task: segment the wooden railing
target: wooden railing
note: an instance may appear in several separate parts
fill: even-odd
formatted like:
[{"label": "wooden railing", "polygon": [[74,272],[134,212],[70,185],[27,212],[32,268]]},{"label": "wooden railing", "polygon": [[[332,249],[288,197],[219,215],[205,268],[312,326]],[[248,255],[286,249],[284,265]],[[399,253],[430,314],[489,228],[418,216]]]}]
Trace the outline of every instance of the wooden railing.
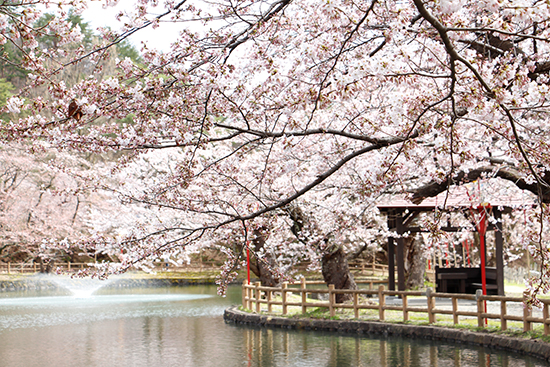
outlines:
[{"label": "wooden railing", "polygon": [[[156,271],[183,272],[201,272],[206,271],[219,270],[219,266],[211,262],[199,262],[180,266],[175,266],[172,264],[167,265],[162,263],[156,263],[154,269]],[[9,274],[18,273],[35,273],[40,272],[41,268],[40,264],[37,262],[27,262],[25,263],[0,263],[0,273],[5,273]],[[63,272],[74,272],[76,271],[94,267],[95,263],[52,262],[47,265],[51,272],[59,269]],[[46,268],[46,264],[44,264],[42,269]]]},{"label": "wooden railing", "polygon": [[[313,289],[306,286],[321,283],[302,280],[298,287],[283,283],[281,287],[264,287],[258,282],[249,285],[243,282],[242,304],[244,308],[260,313],[266,311],[270,314],[280,314],[285,315],[289,313],[289,308],[293,308],[294,312],[306,314],[308,309],[315,308],[324,308],[328,309],[330,317],[335,317],[337,310],[353,309],[353,318],[360,319],[360,310],[375,310],[377,315],[376,320],[386,321],[386,311],[398,311],[402,319],[397,321],[409,321],[411,312],[424,314],[430,324],[436,323],[438,315],[451,315],[453,324],[459,324],[460,320],[464,318],[477,319],[477,327],[485,327],[488,320],[497,320],[497,327],[504,331],[508,329],[508,321],[513,321],[521,323],[524,331],[531,331],[534,324],[541,324],[545,335],[550,335],[550,319],[549,310],[550,300],[542,298],[543,307],[541,316],[535,317],[530,309],[525,307],[514,307],[521,312],[508,312],[508,304],[513,303],[524,305],[524,297],[484,296],[479,291],[476,295],[466,294],[437,293],[429,289],[425,292],[415,291],[389,291],[381,284],[377,289],[373,289],[373,285],[384,281],[371,281],[369,289],[349,290],[336,290],[332,284],[323,289]],[[336,303],[336,294],[350,294],[353,301],[344,303]],[[492,307],[500,302],[499,313],[487,313],[487,302],[492,302]],[[400,298],[400,304],[386,304],[386,296],[396,296]],[[314,294],[325,294],[328,299],[324,301],[320,301],[307,296]],[[412,296],[417,298],[414,305],[408,305]],[[460,304],[459,300],[473,301],[468,305]],[[290,298],[291,294],[298,294],[298,298]],[[443,302],[451,306],[442,306]],[[268,308],[262,310],[262,304]],[[280,306],[275,312],[274,306]]]},{"label": "wooden railing", "polygon": [[[219,270],[220,266],[213,261],[197,261],[186,265],[178,266],[170,264],[167,267],[165,263],[155,263],[155,271],[184,272],[188,272],[192,271],[197,272]],[[361,261],[354,261],[349,263],[349,267],[352,272],[369,273],[372,275],[378,274],[387,276],[388,266],[386,265]],[[4,263],[0,262],[0,273],[35,273],[40,271],[40,265],[38,262],[10,263]],[[56,262],[49,265],[50,269],[54,270],[58,268],[65,272],[70,272],[95,266],[93,262],[87,263]],[[294,270],[306,270],[308,263],[303,263],[296,266]]]},{"label": "wooden railing", "polygon": [[[27,263],[0,263],[0,273],[36,273],[40,271],[41,267],[39,263],[34,263],[31,262]],[[58,268],[62,269],[61,270],[70,272],[73,271],[81,270],[93,265],[93,263],[51,263],[47,266],[54,271]],[[43,268],[47,267],[44,263]]]},{"label": "wooden railing", "polygon": [[[380,264],[374,262],[370,262],[358,260],[348,261],[348,265],[351,272],[369,272],[372,274],[380,274],[387,275],[388,271],[388,265]],[[308,262],[303,262],[293,266],[293,270],[302,271],[306,271],[310,263]]]}]

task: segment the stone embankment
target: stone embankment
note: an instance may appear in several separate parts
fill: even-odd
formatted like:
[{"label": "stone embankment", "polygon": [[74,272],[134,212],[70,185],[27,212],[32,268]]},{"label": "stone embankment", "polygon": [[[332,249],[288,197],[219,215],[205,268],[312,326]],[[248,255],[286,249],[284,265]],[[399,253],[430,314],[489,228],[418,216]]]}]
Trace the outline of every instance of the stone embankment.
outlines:
[{"label": "stone embankment", "polygon": [[264,327],[310,330],[329,331],[360,335],[386,335],[400,336],[413,339],[419,338],[473,345],[479,345],[516,352],[537,357],[550,362],[550,344],[537,339],[526,339],[484,332],[477,332],[468,330],[447,328],[442,327],[387,323],[378,321],[336,320],[300,318],[289,318],[256,314],[241,311],[235,306],[225,310],[224,320],[229,323],[254,325]]},{"label": "stone embankment", "polygon": [[53,282],[45,280],[39,279],[14,279],[12,280],[0,280],[0,292],[20,291],[31,290],[56,290],[59,286]]}]

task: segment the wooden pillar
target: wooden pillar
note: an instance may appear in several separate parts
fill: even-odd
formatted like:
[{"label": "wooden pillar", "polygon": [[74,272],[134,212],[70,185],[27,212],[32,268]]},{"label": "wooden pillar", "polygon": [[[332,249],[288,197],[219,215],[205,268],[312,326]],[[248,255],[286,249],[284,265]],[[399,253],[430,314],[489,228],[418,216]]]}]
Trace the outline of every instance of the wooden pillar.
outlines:
[{"label": "wooden pillar", "polygon": [[281,291],[282,295],[282,314],[285,315],[286,315],[288,310],[287,299],[287,294],[288,282],[283,282]]},{"label": "wooden pillar", "polygon": [[301,290],[302,310],[302,314],[306,314],[307,312],[307,305],[306,307],[307,299],[307,293],[306,289],[307,287],[305,278],[302,278],[301,281]]},{"label": "wooden pillar", "polygon": [[380,321],[384,321],[385,319],[385,301],[384,286],[382,285],[380,285],[378,290],[379,306],[379,319]]},{"label": "wooden pillar", "polygon": [[504,273],[503,250],[503,229],[501,211],[494,207],[493,212],[494,219],[496,220],[495,229],[495,247],[496,264],[497,282],[498,296],[505,296],[504,287]]},{"label": "wooden pillar", "polygon": [[394,291],[395,291],[395,274],[394,245],[394,238],[390,237],[388,240],[388,278],[389,285],[388,286],[389,290]]},{"label": "wooden pillar", "polygon": [[260,313],[261,309],[261,302],[260,304],[261,296],[261,292],[260,290],[261,282],[255,282],[255,293],[254,291],[255,296],[256,308],[255,307],[256,313]]},{"label": "wooden pillar", "polygon": [[403,238],[399,238],[398,240],[397,238],[396,257],[398,276],[398,290],[401,291],[405,291],[405,284],[404,249],[404,240]]},{"label": "wooden pillar", "polygon": [[328,285],[329,293],[328,292],[329,300],[329,311],[330,317],[334,317],[335,315],[335,302],[336,304],[335,298],[335,294],[332,292],[335,290],[335,286],[334,284],[330,284]]},{"label": "wooden pillar", "polygon": [[434,312],[433,311],[435,307],[435,299],[432,294],[433,290],[429,287],[426,292],[427,304],[428,315],[429,323],[432,324],[436,322],[436,316]]},{"label": "wooden pillar", "polygon": [[401,237],[397,238],[396,259],[398,275],[398,291],[405,291],[405,285],[404,252],[404,239],[402,236],[404,232],[403,219],[403,213],[399,211],[399,214],[396,218],[396,231]]}]

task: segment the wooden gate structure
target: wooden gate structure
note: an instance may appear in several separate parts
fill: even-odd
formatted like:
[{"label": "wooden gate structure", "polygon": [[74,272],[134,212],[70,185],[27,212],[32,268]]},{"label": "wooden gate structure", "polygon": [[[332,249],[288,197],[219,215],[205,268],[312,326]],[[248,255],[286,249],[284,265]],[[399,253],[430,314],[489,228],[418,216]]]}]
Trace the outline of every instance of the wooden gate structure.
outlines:
[{"label": "wooden gate structure", "polygon": [[[454,271],[446,272],[442,269],[436,273],[436,280],[443,280],[444,288],[451,282],[458,284],[479,284],[486,295],[487,278],[489,278],[489,288],[499,295],[504,295],[503,233],[502,222],[502,215],[527,204],[521,198],[508,198],[490,203],[484,203],[473,208],[465,188],[461,192],[458,186],[454,193],[448,194],[444,193],[432,198],[428,198],[419,204],[413,204],[402,196],[395,196],[377,205],[379,211],[387,216],[388,229],[395,232],[397,236],[388,238],[389,290],[396,290],[395,271],[397,267],[397,291],[405,291],[405,271],[404,234],[411,233],[428,232],[423,228],[414,224],[414,220],[422,213],[432,213],[436,211],[452,212],[465,211],[474,215],[476,231],[480,234],[480,251],[481,265],[480,274],[473,278],[472,271]],[[484,246],[486,231],[495,231],[495,244],[496,270],[486,271],[486,246]],[[464,229],[464,227],[454,226],[449,222],[440,229],[446,232],[456,232]],[[475,219],[475,213],[480,213],[479,217]],[[495,220],[489,220],[490,215]]]}]

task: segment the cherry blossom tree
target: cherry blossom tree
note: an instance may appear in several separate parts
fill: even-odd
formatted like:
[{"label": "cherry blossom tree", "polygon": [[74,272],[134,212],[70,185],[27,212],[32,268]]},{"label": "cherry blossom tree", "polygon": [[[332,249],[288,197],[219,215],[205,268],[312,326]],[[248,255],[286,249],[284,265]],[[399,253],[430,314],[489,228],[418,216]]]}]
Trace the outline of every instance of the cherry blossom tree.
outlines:
[{"label": "cherry blossom tree", "polygon": [[[100,29],[103,41],[94,51],[76,47],[69,54],[64,48],[36,49],[36,36],[46,28],[63,43],[78,42],[82,34],[63,20],[70,5],[77,14],[85,10],[85,2],[59,3],[60,15],[39,30],[32,26],[40,11],[24,1],[1,6],[0,35],[23,51],[22,66],[29,71],[29,86],[8,100],[5,111],[12,115],[1,127],[4,141],[28,141],[35,145],[84,152],[126,151],[113,177],[92,177],[97,187],[108,188],[103,181],[136,171],[142,159],[161,154],[178,156],[172,165],[130,187],[108,185],[126,204],[156,208],[171,220],[137,225],[123,237],[94,236],[90,244],[123,250],[123,268],[152,256],[237,239],[243,251],[258,229],[269,234],[263,251],[277,249],[275,258],[293,251],[320,260],[347,245],[368,242],[374,238],[368,226],[376,200],[383,193],[409,193],[414,201],[445,191],[450,186],[483,177],[500,177],[536,194],[541,205],[530,217],[530,231],[523,236],[523,245],[544,263],[540,277],[532,282],[531,294],[548,291],[547,232],[549,176],[547,105],[550,62],[548,58],[549,6],[545,2],[505,1],[341,0],[312,2],[296,0],[248,1],[169,1],[162,3],[144,0],[120,15],[121,30]],[[79,81],[69,86],[57,77],[64,68],[81,63],[99,64],[114,46],[146,27],[155,28],[165,21],[182,26],[169,51],[160,51],[147,46],[142,47],[143,64],[137,65],[127,58],[118,60],[113,75],[105,75],[94,69]],[[230,259],[221,276],[228,280],[244,254],[226,249]],[[30,90],[47,85],[51,98],[33,97]],[[72,100],[81,108],[82,119],[66,113]]]},{"label": "cherry blossom tree", "polygon": [[[51,260],[76,262],[102,259],[102,254],[88,253],[71,245],[85,235],[89,235],[88,222],[93,219],[93,212],[99,210],[98,205],[105,212],[108,208],[109,197],[103,197],[97,193],[93,194],[76,193],[78,183],[73,177],[53,167],[50,162],[54,161],[66,167],[77,167],[81,172],[92,168],[92,163],[80,157],[62,152],[40,154],[28,152],[25,146],[12,143],[1,147],[0,156],[0,262],[38,262],[44,271]],[[103,231],[108,234],[108,227]],[[50,242],[56,245],[51,247]]]}]

